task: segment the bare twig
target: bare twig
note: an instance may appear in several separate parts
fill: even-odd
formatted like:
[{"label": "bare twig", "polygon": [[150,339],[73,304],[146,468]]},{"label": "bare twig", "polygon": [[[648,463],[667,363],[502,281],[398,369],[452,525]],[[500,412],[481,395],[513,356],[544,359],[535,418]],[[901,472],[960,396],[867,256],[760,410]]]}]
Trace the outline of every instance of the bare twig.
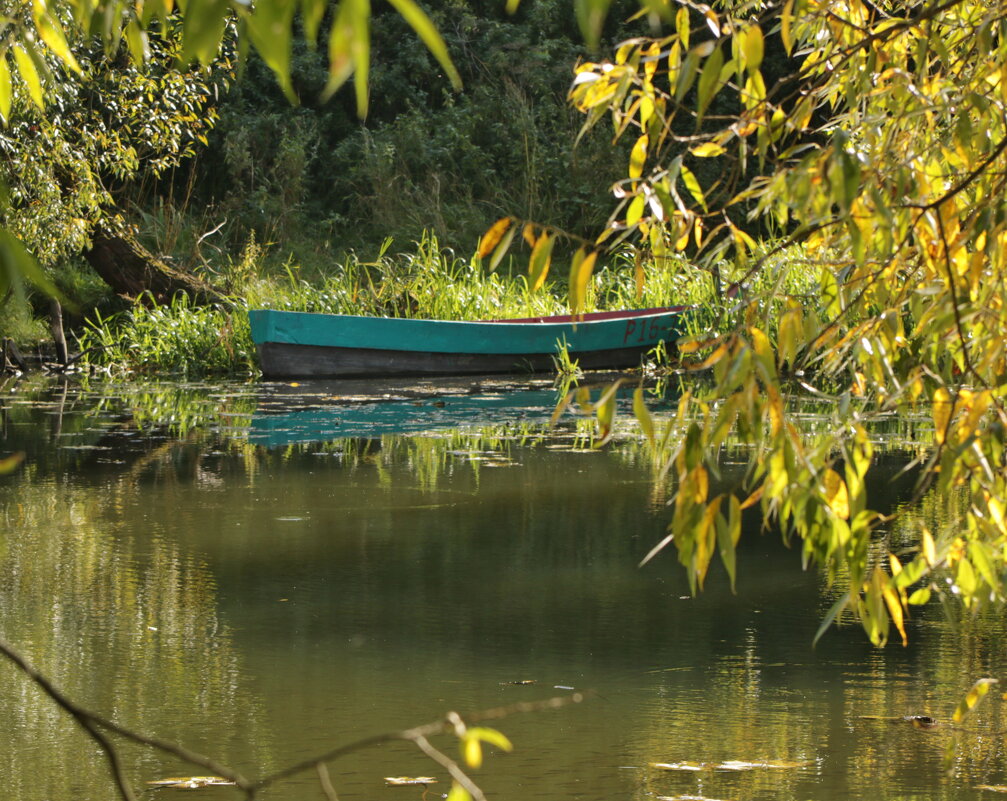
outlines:
[{"label": "bare twig", "polygon": [[[125,801],[136,801],[136,797],[125,774],[118,752],[106,732],[176,757],[182,761],[205,769],[233,783],[242,790],[249,801],[255,798],[258,791],[281,780],[313,768],[317,772],[322,790],[329,801],[339,801],[325,763],[344,755],[376,745],[396,741],[411,741],[428,756],[447,770],[455,781],[467,790],[476,801],[485,801],[485,795],[460,766],[429,742],[429,736],[456,732],[459,726],[464,727],[461,717],[453,712],[437,721],[409,729],[376,735],[334,748],[320,755],[290,766],[253,782],[235,770],[180,745],[136,732],[79,705],[59,690],[19,652],[4,639],[0,637],[0,653],[15,665],[50,698],[74,719],[101,748],[107,759],[120,797]],[[509,715],[554,709],[584,701],[588,694],[578,692],[570,695],[494,708],[474,713],[467,718],[471,722],[498,719]]]},{"label": "bare twig", "polygon": [[69,714],[99,743],[109,760],[122,797],[128,801],[133,801],[134,797],[129,790],[128,782],[124,785],[121,780],[122,774],[114,747],[101,730],[106,730],[133,742],[153,748],[176,757],[183,761],[206,769],[232,782],[247,792],[249,798],[253,798],[252,783],[238,772],[210,758],[197,753],[177,744],[135,732],[77,704],[59,690],[8,642],[0,637],[0,652],[12,662],[61,708]]},{"label": "bare twig", "polygon": [[324,762],[318,762],[316,765],[316,770],[318,774],[321,787],[328,801],[339,801],[338,796],[331,782],[328,770]]}]

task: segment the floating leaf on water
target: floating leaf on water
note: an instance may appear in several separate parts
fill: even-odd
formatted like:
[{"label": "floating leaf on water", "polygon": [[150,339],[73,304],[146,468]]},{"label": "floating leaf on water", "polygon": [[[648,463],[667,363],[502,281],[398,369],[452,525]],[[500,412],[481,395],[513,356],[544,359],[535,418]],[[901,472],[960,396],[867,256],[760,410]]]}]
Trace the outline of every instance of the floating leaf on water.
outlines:
[{"label": "floating leaf on water", "polygon": [[806,761],[799,762],[776,760],[771,760],[756,762],[737,760],[728,760],[718,763],[679,762],[675,763],[651,763],[651,767],[662,770],[695,772],[704,771],[744,771],[764,769],[795,769],[810,764]]},{"label": "floating leaf on water", "polygon": [[808,765],[807,761],[794,762],[796,761],[771,760],[755,762],[736,760],[729,760],[712,766],[714,770],[742,771],[762,769],[796,769]]},{"label": "floating leaf on water", "polygon": [[424,785],[437,783],[437,778],[423,776],[418,777],[398,776],[400,777],[385,777],[386,786],[407,786]]},{"label": "floating leaf on water", "polygon": [[675,796],[656,796],[657,801],[723,801],[720,799],[716,799],[698,795],[677,795]]},{"label": "floating leaf on water", "polygon": [[235,782],[220,777],[210,776],[195,776],[191,777],[176,777],[152,781],[146,783],[152,787],[163,788],[190,789],[198,789],[215,786],[234,786]]}]

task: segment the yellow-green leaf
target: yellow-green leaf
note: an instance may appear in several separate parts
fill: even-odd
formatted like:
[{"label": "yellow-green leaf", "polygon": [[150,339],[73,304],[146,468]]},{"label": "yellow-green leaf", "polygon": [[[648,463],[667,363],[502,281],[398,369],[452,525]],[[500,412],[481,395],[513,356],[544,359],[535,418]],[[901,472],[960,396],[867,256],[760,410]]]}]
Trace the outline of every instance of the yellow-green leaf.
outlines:
[{"label": "yellow-green leaf", "polygon": [[683,47],[688,48],[690,35],[690,26],[689,9],[684,5],[678,9],[676,16],[676,31],[681,41]]},{"label": "yellow-green leaf", "polygon": [[366,116],[368,104],[366,90],[370,53],[370,30],[369,26],[370,10],[369,0],[341,0],[329,37],[329,79],[323,93],[323,100],[330,98],[356,71],[355,86],[357,93],[357,112],[360,117]]},{"label": "yellow-green leaf", "polygon": [[690,153],[697,157],[703,158],[719,156],[726,152],[724,148],[714,142],[706,142],[690,149]]},{"label": "yellow-green leaf", "polygon": [[183,45],[180,61],[186,65],[195,59],[205,66],[210,64],[218,53],[228,18],[228,0],[202,0],[198,2],[190,2],[185,5],[183,25]]},{"label": "yellow-green leaf", "polygon": [[471,801],[471,796],[468,791],[457,782],[453,782],[452,787],[445,801]]},{"label": "yellow-green leaf", "polygon": [[455,89],[459,91],[462,87],[461,77],[451,59],[445,42],[425,12],[412,0],[387,0],[394,7],[419,36],[428,49],[445,71]]},{"label": "yellow-green leaf", "polygon": [[513,749],[513,745],[509,739],[499,730],[487,727],[472,727],[467,730],[467,734],[496,747],[505,752],[511,752]]},{"label": "yellow-green leaf", "polygon": [[26,86],[31,100],[40,110],[44,110],[44,97],[41,81],[33,59],[20,44],[16,44],[11,48],[20,75]]},{"label": "yellow-green leaf", "polygon": [[574,255],[571,265],[569,284],[571,310],[574,315],[581,313],[585,307],[587,298],[587,290],[597,256],[597,250],[586,253],[584,248],[580,248]]},{"label": "yellow-green leaf", "polygon": [[32,14],[36,30],[42,40],[64,65],[76,73],[81,73],[81,68],[69,47],[58,18],[50,12],[43,0],[33,0],[32,9]]},{"label": "yellow-green leaf", "polygon": [[489,268],[491,272],[496,269],[509,249],[517,230],[517,226],[511,226],[505,233],[491,256]]},{"label": "yellow-green leaf", "polygon": [[0,115],[2,115],[4,126],[9,120],[12,101],[12,87],[10,71],[5,56],[0,55]]},{"label": "yellow-green leaf", "polygon": [[945,440],[953,409],[953,405],[949,391],[945,387],[940,387],[935,391],[933,399],[933,416],[935,428],[935,438],[938,444],[942,444]]},{"label": "yellow-green leaf", "polygon": [[649,139],[646,134],[638,138],[631,151],[628,174],[630,178],[637,178],[641,177],[646,159]]},{"label": "yellow-green leaf", "polygon": [[574,0],[574,10],[580,29],[589,49],[593,51],[598,49],[601,33],[611,0]]},{"label": "yellow-green leaf", "polygon": [[792,53],[793,48],[792,25],[794,0],[787,0],[781,13],[781,38],[788,56]]},{"label": "yellow-green leaf", "polygon": [[708,210],[704,194],[697,179],[690,169],[683,164],[680,167],[680,174],[686,187],[695,200],[700,204],[704,211]]},{"label": "yellow-green leaf", "polygon": [[698,82],[697,97],[697,124],[701,121],[706,111],[716,94],[721,82],[721,73],[724,63],[723,53],[721,47],[715,47],[711,55],[707,58]]},{"label": "yellow-green leaf", "polygon": [[16,452],[10,456],[0,459],[0,475],[7,474],[13,472],[20,463],[24,460],[25,456],[24,452]]},{"label": "yellow-green leaf", "polygon": [[655,437],[653,419],[648,408],[644,400],[643,391],[642,387],[637,387],[634,392],[633,399],[633,412],[648,442],[652,447],[655,443]]},{"label": "yellow-green leaf", "polygon": [[641,194],[637,194],[631,201],[627,210],[626,219],[626,227],[634,227],[641,219],[646,206],[646,197]]},{"label": "yellow-green leaf", "polygon": [[762,63],[764,55],[764,37],[760,27],[755,24],[741,32],[740,37],[740,44],[745,63],[746,68],[751,71],[758,70]]},{"label": "yellow-green leaf", "polygon": [[931,591],[929,587],[923,587],[913,592],[908,599],[908,604],[913,605],[922,606],[929,602],[931,595]]},{"label": "yellow-green leaf", "polygon": [[555,242],[555,237],[546,232],[541,235],[533,248],[529,263],[529,280],[531,291],[536,291],[541,288],[545,281],[549,271],[552,250]]},{"label": "yellow-green leaf", "polygon": [[964,718],[987,693],[992,685],[998,683],[998,679],[988,678],[980,678],[972,686],[957,706],[953,714],[953,722],[960,723]]},{"label": "yellow-green leaf", "polygon": [[475,769],[481,767],[483,759],[481,741],[468,730],[463,737],[461,742],[463,758],[468,767]]},{"label": "yellow-green leaf", "polygon": [[141,65],[146,63],[150,56],[149,42],[145,31],[134,20],[126,25],[123,32],[134,64]]},{"label": "yellow-green leaf", "polygon": [[290,65],[292,48],[291,35],[291,23],[295,7],[293,3],[287,2],[256,3],[252,12],[247,18],[247,32],[261,58],[273,72],[289,102],[294,104],[298,102],[290,77]]},{"label": "yellow-green leaf", "polygon": [[850,510],[847,489],[845,482],[833,469],[829,468],[823,472],[823,483],[825,490],[825,499],[829,506],[836,515],[843,519],[848,519]]},{"label": "yellow-green leaf", "polygon": [[932,536],[927,529],[923,529],[921,536],[921,545],[924,558],[929,567],[934,567],[937,561],[935,544]]}]

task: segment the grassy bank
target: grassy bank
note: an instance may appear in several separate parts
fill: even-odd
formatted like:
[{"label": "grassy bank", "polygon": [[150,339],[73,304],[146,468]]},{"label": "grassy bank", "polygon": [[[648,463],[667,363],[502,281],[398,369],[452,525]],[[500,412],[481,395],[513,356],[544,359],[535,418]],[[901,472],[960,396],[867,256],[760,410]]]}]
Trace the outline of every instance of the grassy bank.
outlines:
[{"label": "grassy bank", "polygon": [[[351,254],[325,272],[307,271],[292,263],[268,269],[262,251],[254,245],[214,278],[228,293],[212,306],[195,306],[182,296],[166,307],[139,303],[113,315],[92,314],[77,335],[79,349],[87,352],[86,363],[115,373],[172,374],[187,376],[254,374],[258,368],[245,312],[250,308],[272,308],[296,311],[456,320],[471,320],[561,314],[567,311],[565,260],[558,257],[550,281],[533,293],[525,275],[516,268],[489,272],[474,259],[458,257],[428,234],[409,251],[392,255],[389,241],[373,259],[365,260]],[[708,306],[714,294],[709,274],[695,269],[683,259],[660,268],[647,264],[647,279],[638,288],[632,265],[618,256],[594,274],[587,301],[588,311],[681,304]],[[697,318],[697,327],[709,323]]]}]

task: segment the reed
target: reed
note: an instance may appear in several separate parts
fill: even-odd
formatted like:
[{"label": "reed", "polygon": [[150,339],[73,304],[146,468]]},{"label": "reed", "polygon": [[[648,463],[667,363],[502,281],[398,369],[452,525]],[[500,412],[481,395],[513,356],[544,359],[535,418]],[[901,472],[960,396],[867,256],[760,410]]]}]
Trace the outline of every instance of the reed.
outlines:
[{"label": "reed", "polygon": [[[426,233],[411,251],[393,255],[387,239],[374,259],[366,261],[351,253],[329,270],[305,269],[291,261],[267,271],[264,250],[252,241],[237,262],[219,272],[232,295],[214,306],[196,306],[183,297],[161,308],[141,301],[120,314],[105,316],[95,313],[78,336],[80,350],[87,350],[91,363],[114,371],[154,374],[168,373],[194,376],[254,373],[255,359],[246,313],[250,307],[321,313],[459,320],[497,319],[562,314],[568,311],[564,270],[555,266],[554,279],[532,292],[526,275],[515,268],[488,272],[474,259],[462,258],[442,247],[434,234]],[[639,286],[626,256],[617,256],[593,276],[586,300],[586,311],[682,304],[710,308],[714,292],[711,277],[680,258],[660,269],[645,265],[646,280]],[[700,311],[688,324],[698,330],[711,324],[714,312]]]}]

